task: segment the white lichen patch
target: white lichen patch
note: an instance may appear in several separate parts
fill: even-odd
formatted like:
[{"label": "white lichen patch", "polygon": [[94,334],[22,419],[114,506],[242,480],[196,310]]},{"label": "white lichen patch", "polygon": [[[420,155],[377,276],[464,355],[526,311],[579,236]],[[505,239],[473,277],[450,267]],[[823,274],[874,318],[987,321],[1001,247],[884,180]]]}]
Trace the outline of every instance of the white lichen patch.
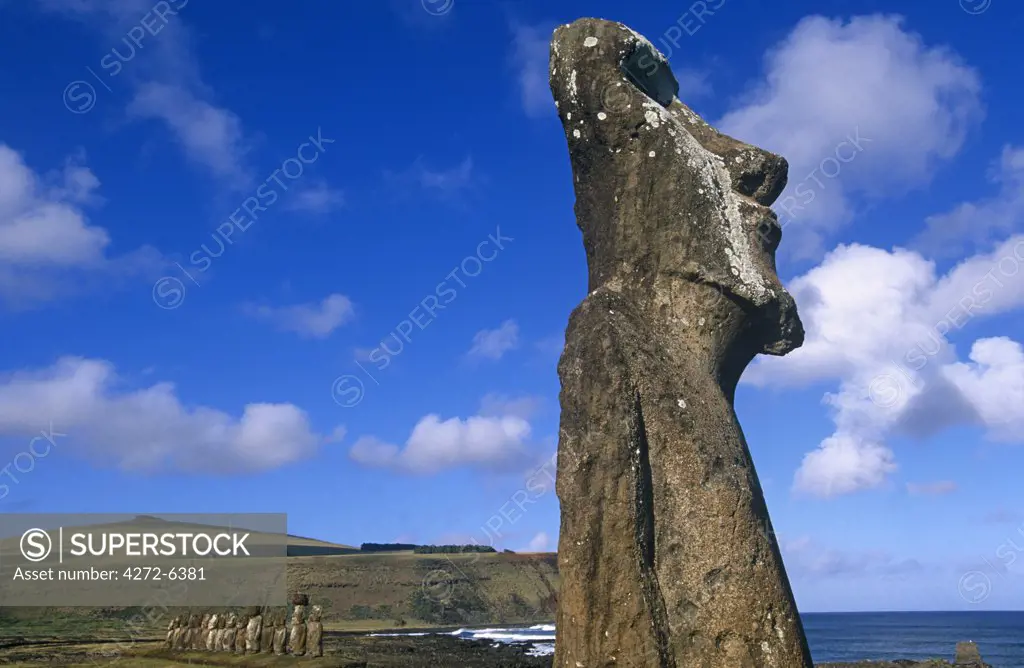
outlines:
[{"label": "white lichen patch", "polygon": [[576,101],[577,95],[577,74],[576,70],[572,70],[571,74],[569,79],[568,90],[570,97],[573,101]]},{"label": "white lichen patch", "polygon": [[[751,236],[747,234],[744,221],[739,209],[740,196],[732,190],[731,177],[720,157],[704,148],[683,126],[678,116],[659,105],[658,111],[664,124],[676,126],[678,134],[673,138],[678,148],[688,156],[687,164],[695,173],[700,183],[713,195],[717,192],[722,202],[720,227],[725,241],[725,252],[731,268],[731,272],[748,292],[748,296],[755,304],[763,304],[775,297],[774,292],[767,284],[753,257]],[[673,106],[692,123],[696,123],[693,113],[677,104]]]},{"label": "white lichen patch", "polygon": [[656,156],[656,152],[652,150],[653,151],[650,151],[648,155],[652,158]]},{"label": "white lichen patch", "polygon": [[581,133],[579,129],[578,128],[573,130],[573,136],[578,139],[581,137]]},{"label": "white lichen patch", "polygon": [[598,112],[596,117],[600,120],[604,120],[607,118],[607,114],[604,112]]},{"label": "white lichen patch", "polygon": [[677,404],[680,408],[685,409],[687,405],[684,399],[678,399]]},{"label": "white lichen patch", "polygon": [[583,43],[585,47],[593,47],[597,45],[599,40],[596,37],[590,36],[585,39]]},{"label": "white lichen patch", "polygon": [[566,120],[571,120],[572,118],[572,112],[567,112],[566,118],[568,119]]}]

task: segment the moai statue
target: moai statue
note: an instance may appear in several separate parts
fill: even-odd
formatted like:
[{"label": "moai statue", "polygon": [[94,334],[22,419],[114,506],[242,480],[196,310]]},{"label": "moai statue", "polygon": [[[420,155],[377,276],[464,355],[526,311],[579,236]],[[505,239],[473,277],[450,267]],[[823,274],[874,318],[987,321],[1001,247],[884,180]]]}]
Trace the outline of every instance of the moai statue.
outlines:
[{"label": "moai statue", "polygon": [[297,594],[292,598],[293,608],[288,645],[290,654],[297,656],[303,656],[306,652],[306,638],[305,613],[308,602],[308,596],[301,594]]},{"label": "moai statue", "polygon": [[273,651],[275,655],[284,655],[287,651],[287,643],[288,635],[286,625],[286,617],[287,613],[284,611],[278,611],[274,616]]},{"label": "moai statue", "polygon": [[173,649],[174,643],[174,633],[178,626],[179,618],[177,617],[173,617],[168,624],[166,631],[166,637],[164,645],[164,648],[168,650]]},{"label": "moai statue", "polygon": [[226,611],[217,615],[217,625],[211,636],[212,651],[219,652],[223,651],[224,643],[224,636],[226,629],[228,613]]},{"label": "moai statue", "polygon": [[198,629],[193,639],[192,646],[192,650],[205,650],[205,641],[206,631],[210,617],[210,613],[204,613],[201,617],[198,625]]},{"label": "moai statue", "polygon": [[184,614],[177,617],[176,627],[174,631],[172,643],[172,649],[178,651],[182,650],[184,647],[184,641],[187,634],[187,622],[188,618]]},{"label": "moai statue", "polygon": [[262,609],[258,606],[250,608],[250,614],[246,628],[245,639],[245,652],[253,654],[260,652],[263,631],[263,622]]},{"label": "moai statue", "polygon": [[250,616],[245,613],[239,616],[235,633],[234,652],[238,654],[244,654],[246,651],[246,647],[247,629]]},{"label": "moai statue", "polygon": [[271,653],[273,649],[274,623],[274,617],[276,613],[272,608],[266,607],[263,611],[263,622],[262,635],[260,645],[260,649],[262,653]]},{"label": "moai statue", "polygon": [[233,652],[235,642],[237,627],[238,616],[234,613],[229,613],[226,624],[221,637],[221,651],[226,652]]},{"label": "moai statue", "polygon": [[555,29],[550,52],[550,84],[567,141],[576,197],[575,212],[588,262],[588,295],[571,315],[559,367],[561,415],[556,489],[562,506],[558,564],[561,581],[554,666],[656,666],[660,668],[812,668],[810,653],[747,444],[734,412],[734,392],[742,372],[757,354],[784,355],[803,344],[804,333],[794,301],[777,278],[774,255],[782,232],[770,207],[786,186],[788,166],[783,158],[719,133],[678,99],[679,86],[665,57],[646,39],[619,23],[585,18]]},{"label": "moai statue", "polygon": [[189,627],[187,636],[184,643],[184,648],[187,650],[193,650],[197,648],[197,644],[201,631],[201,622],[202,618],[199,614],[194,614],[189,616]]},{"label": "moai statue", "polygon": [[319,657],[323,656],[323,625],[321,620],[322,614],[322,606],[318,605],[313,605],[310,609],[308,620],[306,624],[306,647],[311,657]]},{"label": "moai statue", "polygon": [[215,642],[217,635],[217,627],[221,617],[215,613],[210,615],[204,630],[203,641],[203,649],[207,651],[213,651],[216,649]]}]

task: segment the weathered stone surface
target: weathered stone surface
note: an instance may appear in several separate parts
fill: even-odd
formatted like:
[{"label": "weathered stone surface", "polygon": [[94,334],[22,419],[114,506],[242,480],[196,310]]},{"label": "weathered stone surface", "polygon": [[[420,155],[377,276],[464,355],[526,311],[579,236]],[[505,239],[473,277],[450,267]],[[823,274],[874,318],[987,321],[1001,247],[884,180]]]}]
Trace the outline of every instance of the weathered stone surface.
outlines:
[{"label": "weathered stone surface", "polygon": [[235,628],[234,652],[238,654],[244,654],[246,651],[246,646],[247,630],[249,619],[249,615],[246,614],[239,617],[236,629]]},{"label": "weathered stone surface", "polygon": [[304,620],[305,614],[305,605],[294,605],[288,641],[288,650],[290,654],[298,656],[304,655],[306,651],[306,628]]},{"label": "weathered stone surface", "polygon": [[321,621],[322,613],[322,607],[317,604],[311,607],[306,627],[306,646],[310,656],[317,657],[323,656],[323,625]]},{"label": "weathered stone surface", "polygon": [[177,628],[179,618],[174,616],[168,624],[166,631],[166,636],[164,646],[165,649],[173,649],[174,641],[174,633]]},{"label": "weathered stone surface", "polygon": [[269,653],[273,651],[273,641],[275,617],[277,612],[270,608],[264,610],[263,619],[263,626],[260,647],[262,653]]},{"label": "weathered stone surface", "polygon": [[180,650],[184,649],[184,643],[186,639],[188,631],[188,617],[183,615],[178,618],[177,626],[174,631],[172,644],[174,650]]},{"label": "weathered stone surface", "polygon": [[191,650],[198,649],[201,632],[202,616],[198,614],[190,615],[188,634],[184,644],[186,649]]},{"label": "weathered stone surface", "polygon": [[742,372],[758,353],[782,355],[803,344],[803,331],[794,302],[776,276],[774,255],[782,233],[769,206],[785,187],[788,166],[783,158],[718,133],[675,97],[679,88],[666,60],[648,41],[621,24],[585,18],[556,30],[551,46],[550,83],[568,143],[576,196],[575,212],[589,266],[589,294],[571,315],[559,371],[562,389],[557,487],[562,516],[558,556],[561,579],[554,666],[637,666],[667,668],[811,668],[810,655],[754,467],[733,407],[734,390]]},{"label": "weathered stone surface", "polygon": [[246,630],[245,647],[247,653],[260,653],[263,631],[263,617],[258,614],[251,617],[248,622]]},{"label": "weathered stone surface", "polygon": [[273,650],[275,655],[282,655],[286,653],[287,647],[287,631],[285,623],[286,619],[286,612],[281,612],[275,616],[274,621]]},{"label": "weathered stone surface", "polygon": [[229,613],[227,619],[225,626],[220,635],[221,640],[219,649],[223,652],[233,652],[236,635],[238,618],[235,613]]},{"label": "weathered stone surface", "polygon": [[210,615],[205,626],[205,629],[203,637],[203,649],[207,651],[212,651],[216,648],[214,644],[217,632],[217,628],[220,616],[215,613]]}]

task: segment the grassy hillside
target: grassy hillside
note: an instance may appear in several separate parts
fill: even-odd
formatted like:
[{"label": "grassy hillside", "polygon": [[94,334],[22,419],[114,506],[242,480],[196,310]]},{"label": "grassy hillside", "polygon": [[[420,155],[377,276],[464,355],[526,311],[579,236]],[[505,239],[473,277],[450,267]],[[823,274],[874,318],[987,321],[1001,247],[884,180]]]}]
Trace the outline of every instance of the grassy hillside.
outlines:
[{"label": "grassy hillside", "polygon": [[[485,554],[419,554],[401,552],[393,553],[357,553],[333,556],[291,557],[288,561],[288,591],[308,594],[313,604],[323,605],[326,629],[351,631],[401,628],[546,622],[553,619],[558,581],[556,556],[552,553],[526,554],[497,553]],[[134,608],[26,608],[0,607],[0,637],[47,638],[102,638],[123,636],[129,620],[140,612]],[[156,636],[174,615],[189,612],[188,609],[157,611],[156,618],[149,627]]]}]

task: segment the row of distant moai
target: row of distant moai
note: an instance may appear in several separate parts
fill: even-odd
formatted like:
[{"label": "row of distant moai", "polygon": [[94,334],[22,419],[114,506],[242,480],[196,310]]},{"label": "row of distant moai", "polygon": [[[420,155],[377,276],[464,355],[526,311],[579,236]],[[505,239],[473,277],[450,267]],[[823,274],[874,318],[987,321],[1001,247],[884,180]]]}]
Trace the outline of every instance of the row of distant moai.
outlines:
[{"label": "row of distant moai", "polygon": [[232,612],[179,615],[168,624],[165,646],[167,650],[227,652],[242,654],[273,653],[277,655],[285,655],[319,657],[323,656],[322,606],[316,605],[309,607],[308,595],[298,594],[291,599],[293,606],[291,620],[287,622],[287,612],[282,609],[253,606],[240,613]]}]

